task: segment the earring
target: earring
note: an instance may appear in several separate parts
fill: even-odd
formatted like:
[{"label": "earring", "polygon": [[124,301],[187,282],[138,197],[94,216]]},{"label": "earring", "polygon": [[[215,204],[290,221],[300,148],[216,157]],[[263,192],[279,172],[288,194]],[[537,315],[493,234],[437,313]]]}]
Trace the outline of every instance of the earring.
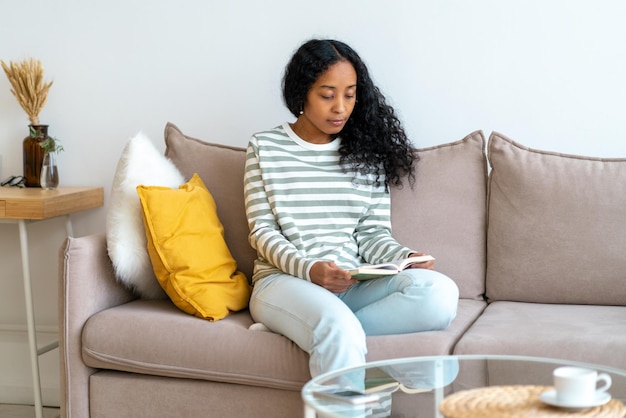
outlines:
[{"label": "earring", "polygon": [[301,115],[303,115],[304,111],[302,110],[298,113]]}]

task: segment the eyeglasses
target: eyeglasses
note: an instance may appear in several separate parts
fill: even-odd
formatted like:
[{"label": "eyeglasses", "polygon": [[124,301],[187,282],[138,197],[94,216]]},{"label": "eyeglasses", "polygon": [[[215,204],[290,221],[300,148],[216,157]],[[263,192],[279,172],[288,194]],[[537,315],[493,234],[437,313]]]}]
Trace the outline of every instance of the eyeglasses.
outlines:
[{"label": "eyeglasses", "polygon": [[0,183],[0,185],[4,187],[4,186],[19,187],[23,189],[25,180],[23,176],[11,176],[6,179]]}]

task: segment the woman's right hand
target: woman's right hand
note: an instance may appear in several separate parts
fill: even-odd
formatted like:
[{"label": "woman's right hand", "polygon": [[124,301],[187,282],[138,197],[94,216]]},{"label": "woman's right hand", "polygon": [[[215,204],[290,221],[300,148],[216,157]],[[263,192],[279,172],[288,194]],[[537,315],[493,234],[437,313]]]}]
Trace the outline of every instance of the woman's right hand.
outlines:
[{"label": "woman's right hand", "polygon": [[312,282],[334,293],[342,293],[348,290],[357,280],[352,278],[349,272],[338,267],[334,262],[319,261],[314,263],[310,271],[310,277]]}]

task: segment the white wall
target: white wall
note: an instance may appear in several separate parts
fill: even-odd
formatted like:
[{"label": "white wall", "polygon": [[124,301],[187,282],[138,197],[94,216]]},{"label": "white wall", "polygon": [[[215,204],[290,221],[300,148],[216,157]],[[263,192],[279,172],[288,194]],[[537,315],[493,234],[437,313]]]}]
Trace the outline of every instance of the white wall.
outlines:
[{"label": "white wall", "polygon": [[[106,2],[24,0],[0,3],[0,58],[6,62],[32,57],[42,60],[47,79],[55,81],[40,119],[66,148],[59,158],[63,185],[103,185],[107,196],[104,208],[73,216],[76,236],[103,231],[109,190],[118,157],[127,140],[141,129],[163,150],[162,131],[167,120],[175,123],[188,135],[244,147],[250,134],[290,118],[281,101],[279,88],[282,69],[296,46],[312,36],[335,37],[350,43],[365,58],[376,81],[400,113],[413,140],[420,147],[457,140],[474,130],[498,131],[527,146],[568,153],[608,157],[626,157],[626,47],[626,3],[619,0],[521,1],[483,0],[401,0],[391,1],[357,0],[301,2],[286,0],[250,1],[180,0],[111,0]],[[16,227],[0,224],[0,401],[30,401],[30,372],[26,352],[25,319]],[[52,221],[30,226],[37,321],[45,332],[57,327],[57,249],[63,238],[63,222]],[[3,165],[0,177],[21,173],[21,141],[27,134],[28,119],[11,94],[8,80],[0,73],[0,149]],[[58,402],[58,351],[42,356],[45,402]]]}]

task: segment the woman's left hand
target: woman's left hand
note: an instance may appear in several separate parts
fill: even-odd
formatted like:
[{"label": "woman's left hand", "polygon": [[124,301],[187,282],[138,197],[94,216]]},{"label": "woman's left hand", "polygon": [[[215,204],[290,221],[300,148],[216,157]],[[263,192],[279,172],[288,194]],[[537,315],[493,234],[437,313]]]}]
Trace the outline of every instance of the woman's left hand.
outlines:
[{"label": "woman's left hand", "polygon": [[[435,261],[434,260],[430,260],[420,263],[416,263],[412,264],[407,268],[419,268],[431,270],[434,270]],[[423,256],[428,254],[420,252],[418,253],[411,253],[407,258],[418,256]]]}]

